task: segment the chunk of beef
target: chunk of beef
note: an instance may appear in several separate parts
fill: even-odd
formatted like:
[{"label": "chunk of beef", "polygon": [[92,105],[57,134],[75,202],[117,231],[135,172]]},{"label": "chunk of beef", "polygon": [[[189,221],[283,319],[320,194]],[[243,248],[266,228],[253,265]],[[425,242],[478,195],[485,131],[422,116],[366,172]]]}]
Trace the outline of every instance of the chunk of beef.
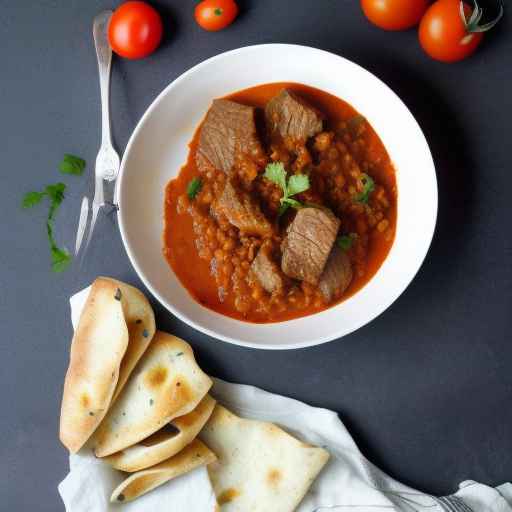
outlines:
[{"label": "chunk of beef", "polygon": [[317,284],[322,273],[338,232],[340,221],[330,210],[308,207],[299,210],[288,228],[286,237],[282,244],[282,259],[281,266],[284,273],[290,277],[305,281],[311,284]]},{"label": "chunk of beef", "polygon": [[209,165],[228,174],[232,173],[234,165],[237,159],[245,155],[257,161],[264,157],[264,152],[258,136],[255,119],[255,108],[224,99],[216,99],[209,110],[201,129],[198,148],[196,155],[196,163],[201,171],[208,170]]},{"label": "chunk of beef", "polygon": [[280,269],[274,260],[272,255],[271,248],[268,244],[263,244],[260,248],[257,255],[253,261],[251,267],[251,271],[264,289],[270,293],[277,292],[283,289],[284,285],[284,277]]},{"label": "chunk of beef", "polygon": [[352,267],[349,256],[340,248],[335,245],[332,250],[327,261],[323,272],[319,281],[319,288],[327,302],[331,302],[332,300],[341,296],[351,283],[353,275]]},{"label": "chunk of beef", "polygon": [[267,237],[273,235],[273,230],[272,226],[262,212],[257,202],[253,199],[249,193],[242,189],[232,180],[228,180],[220,197],[217,202],[213,205],[213,216],[224,215],[230,223],[236,227],[242,232],[249,235],[257,235],[263,237]]},{"label": "chunk of beef", "polygon": [[289,138],[295,141],[304,141],[322,131],[323,127],[323,115],[317,110],[296,94],[288,89],[283,89],[280,93],[269,101],[265,109],[265,115],[267,126],[271,135],[279,134],[282,138]]}]

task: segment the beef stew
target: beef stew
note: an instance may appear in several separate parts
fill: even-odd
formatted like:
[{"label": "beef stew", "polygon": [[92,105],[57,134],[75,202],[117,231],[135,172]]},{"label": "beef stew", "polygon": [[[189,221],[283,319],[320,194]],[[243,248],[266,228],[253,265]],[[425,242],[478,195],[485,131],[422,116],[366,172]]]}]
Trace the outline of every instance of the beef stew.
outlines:
[{"label": "beef stew", "polygon": [[[347,298],[366,284],[377,271],[391,248],[395,234],[397,193],[394,169],[382,143],[368,122],[343,100],[302,84],[276,83],[254,87],[214,101],[191,143],[188,162],[166,188],[164,242],[164,254],[177,276],[194,298],[207,307],[225,315],[252,322],[272,322],[286,320],[318,312]],[[191,193],[190,184],[194,179],[196,185]]]}]

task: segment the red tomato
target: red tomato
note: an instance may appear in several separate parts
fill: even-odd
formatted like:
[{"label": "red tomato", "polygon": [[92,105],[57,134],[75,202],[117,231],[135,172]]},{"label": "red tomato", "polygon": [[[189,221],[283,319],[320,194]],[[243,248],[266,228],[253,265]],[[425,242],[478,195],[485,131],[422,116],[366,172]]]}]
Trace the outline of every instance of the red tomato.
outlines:
[{"label": "red tomato", "polygon": [[[460,14],[460,0],[438,0],[426,11],[419,28],[419,39],[422,46],[428,55],[437,60],[445,62],[453,62],[461,60],[475,52],[483,37],[483,33],[469,31]],[[473,10],[468,4],[464,3],[464,11],[467,20],[471,15]]]},{"label": "red tomato", "polygon": [[161,41],[163,32],[163,27],[161,18],[158,12],[152,7],[146,3],[141,1],[127,1],[116,9],[111,18],[108,29],[108,34],[109,42],[114,52],[123,57],[130,59],[139,59],[150,55],[159,45]]},{"label": "red tomato", "polygon": [[382,29],[394,31],[407,29],[417,25],[420,21],[428,6],[429,0],[361,0],[361,7],[368,20]]},{"label": "red tomato", "polygon": [[204,29],[208,31],[219,31],[231,24],[235,19],[238,14],[238,6],[234,0],[203,0],[195,7],[195,18],[197,23]]}]

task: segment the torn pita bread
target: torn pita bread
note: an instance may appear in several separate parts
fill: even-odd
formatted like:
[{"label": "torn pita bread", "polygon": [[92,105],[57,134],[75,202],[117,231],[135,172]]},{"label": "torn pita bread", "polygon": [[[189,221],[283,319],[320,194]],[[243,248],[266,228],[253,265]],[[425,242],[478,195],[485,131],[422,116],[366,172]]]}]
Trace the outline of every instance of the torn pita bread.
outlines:
[{"label": "torn pita bread", "polygon": [[196,468],[211,463],[216,460],[215,454],[206,446],[200,441],[196,439],[178,454],[159,464],[143,471],[138,472],[131,475],[118,486],[113,492],[111,496],[111,502],[126,502],[131,501],[167,482],[172,479],[191,471]]},{"label": "torn pita bread", "polygon": [[270,423],[239,418],[223,407],[217,404],[211,417],[199,436],[217,455],[218,461],[208,466],[208,471],[218,502],[223,512],[267,512],[271,510],[282,512],[292,512],[298,505],[329,458],[328,452],[323,449],[302,443],[276,426]]},{"label": "torn pita bread", "polygon": [[211,379],[200,369],[195,360],[192,349],[188,343],[172,335],[157,331],[144,356],[133,372],[122,392],[107,414],[94,435],[95,454],[99,457],[110,455],[131,446],[148,437],[176,418],[187,414],[193,410],[205,396],[212,385]]},{"label": "torn pita bread", "polygon": [[102,459],[116,469],[127,472],[139,471],[155,465],[175,455],[194,440],[211,415],[216,402],[210,395],[206,395],[193,411],[184,416],[178,417],[163,428],[137,444]]},{"label": "torn pita bread", "polygon": [[110,278],[99,277],[93,283],[72,341],[70,355],[70,361],[65,380],[61,410],[60,429],[60,440],[73,453],[77,452],[90,437],[107,412],[111,404],[123,387],[136,364],[148,346],[155,331],[155,321],[153,311],[145,296],[136,288]]}]

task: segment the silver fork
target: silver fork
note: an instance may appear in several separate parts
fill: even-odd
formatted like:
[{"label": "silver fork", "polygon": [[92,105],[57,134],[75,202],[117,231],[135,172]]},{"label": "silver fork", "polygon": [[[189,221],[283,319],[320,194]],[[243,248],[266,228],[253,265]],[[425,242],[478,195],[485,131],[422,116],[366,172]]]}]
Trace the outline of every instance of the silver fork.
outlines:
[{"label": "silver fork", "polygon": [[[93,35],[95,44],[98,66],[100,87],[102,119],[102,130],[101,145],[96,159],[95,170],[95,191],[92,206],[92,212],[89,229],[85,244],[84,252],[90,242],[100,209],[107,206],[117,209],[117,202],[115,186],[115,181],[118,175],[120,164],[120,159],[112,144],[110,127],[109,94],[112,51],[108,42],[107,34],[108,24],[113,11],[106,10],[102,12],[95,17],[93,24]],[[75,253],[79,252],[86,229],[89,208],[88,206],[89,200],[85,197],[83,198],[75,248]]]}]

